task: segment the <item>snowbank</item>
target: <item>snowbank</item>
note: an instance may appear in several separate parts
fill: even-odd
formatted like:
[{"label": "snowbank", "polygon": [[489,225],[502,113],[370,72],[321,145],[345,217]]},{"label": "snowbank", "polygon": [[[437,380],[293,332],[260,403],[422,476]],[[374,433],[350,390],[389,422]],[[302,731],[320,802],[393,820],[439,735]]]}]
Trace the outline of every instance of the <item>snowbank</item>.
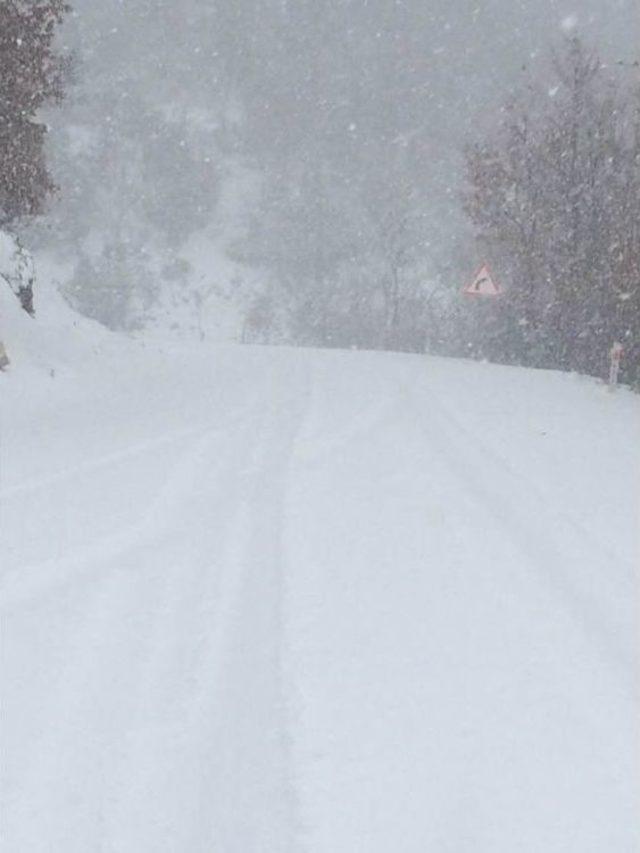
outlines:
[{"label": "snowbank", "polygon": [[[11,362],[10,373],[34,371],[42,375],[65,371],[73,371],[83,367],[95,357],[108,357],[109,350],[133,345],[124,338],[115,336],[99,324],[81,316],[71,309],[60,295],[55,285],[45,277],[38,276],[34,287],[35,317],[31,317],[23,310],[13,288],[7,286],[7,281],[0,279],[0,336]],[[0,269],[15,270],[15,256],[5,250],[0,259]],[[0,247],[11,248],[4,235],[0,234]]]}]

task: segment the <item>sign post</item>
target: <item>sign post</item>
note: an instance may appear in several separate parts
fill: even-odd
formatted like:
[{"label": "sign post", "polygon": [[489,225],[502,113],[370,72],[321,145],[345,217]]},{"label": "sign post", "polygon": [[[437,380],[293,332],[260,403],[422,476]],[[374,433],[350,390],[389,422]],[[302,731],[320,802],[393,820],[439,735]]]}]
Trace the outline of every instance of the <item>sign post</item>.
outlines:
[{"label": "sign post", "polygon": [[609,353],[610,361],[609,384],[609,388],[612,392],[618,384],[618,378],[621,360],[624,352],[623,346],[618,342],[614,342]]}]

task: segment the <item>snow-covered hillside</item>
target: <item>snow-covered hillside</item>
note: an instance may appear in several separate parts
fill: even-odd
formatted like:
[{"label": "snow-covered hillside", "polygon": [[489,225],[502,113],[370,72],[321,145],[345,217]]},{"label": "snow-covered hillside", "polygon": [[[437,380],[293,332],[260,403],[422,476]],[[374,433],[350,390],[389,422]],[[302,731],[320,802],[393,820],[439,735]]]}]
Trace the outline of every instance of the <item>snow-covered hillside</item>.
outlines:
[{"label": "snow-covered hillside", "polygon": [[2,633],[2,848],[9,853],[284,853],[292,850],[313,853],[619,853],[640,849],[637,671],[640,462],[640,398],[622,390],[613,396],[595,382],[563,375],[414,356],[258,348],[146,347],[103,334],[95,349],[96,326],[70,320],[65,330],[5,312],[4,340],[14,363],[0,378]]}]

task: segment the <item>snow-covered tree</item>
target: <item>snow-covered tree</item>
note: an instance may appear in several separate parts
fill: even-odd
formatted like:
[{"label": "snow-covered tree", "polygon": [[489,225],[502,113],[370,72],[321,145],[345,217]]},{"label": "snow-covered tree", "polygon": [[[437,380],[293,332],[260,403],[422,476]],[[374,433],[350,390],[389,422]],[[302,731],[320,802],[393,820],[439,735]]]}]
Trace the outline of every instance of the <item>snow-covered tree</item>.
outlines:
[{"label": "snow-covered tree", "polygon": [[484,354],[507,360],[578,370],[602,376],[610,347],[615,339],[628,345],[627,365],[637,365],[640,241],[638,236],[640,160],[637,107],[631,87],[618,81],[592,52],[576,37],[569,39],[554,58],[553,69],[556,81],[548,93],[534,83],[505,109],[498,135],[471,148],[467,158],[469,190],[466,205],[482,245],[499,263],[508,286],[502,305],[492,310],[488,325],[479,326],[491,340],[484,344]]},{"label": "snow-covered tree", "polygon": [[101,4],[85,8],[82,20],[74,20],[69,40],[79,43],[75,79],[63,115],[52,120],[56,134],[50,153],[57,180],[63,188],[46,232],[36,236],[72,270],[62,288],[76,308],[114,328],[129,329],[143,322],[147,310],[163,286],[162,269],[180,260],[180,248],[191,234],[211,222],[219,191],[214,91],[208,109],[204,106],[204,82],[195,71],[211,11],[191,9],[185,1],[178,10],[171,4],[143,1],[127,8],[115,0],[105,0]]},{"label": "snow-covered tree", "polygon": [[[54,46],[55,33],[69,7],[64,0],[4,0],[0,5],[0,229],[5,231],[21,219],[42,213],[46,200],[55,187],[47,167],[44,149],[46,126],[38,118],[38,111],[46,104],[59,101],[63,96],[65,62]],[[26,269],[31,263],[15,239],[1,235],[2,241],[3,276],[8,279],[26,311],[33,313],[33,275]]]},{"label": "snow-covered tree", "polygon": [[63,59],[54,51],[53,42],[56,28],[69,8],[63,0],[5,0],[0,6],[0,227],[5,227],[21,216],[39,214],[53,186],[45,161],[43,148],[46,126],[37,119],[37,112],[44,104],[61,99],[63,92]]}]

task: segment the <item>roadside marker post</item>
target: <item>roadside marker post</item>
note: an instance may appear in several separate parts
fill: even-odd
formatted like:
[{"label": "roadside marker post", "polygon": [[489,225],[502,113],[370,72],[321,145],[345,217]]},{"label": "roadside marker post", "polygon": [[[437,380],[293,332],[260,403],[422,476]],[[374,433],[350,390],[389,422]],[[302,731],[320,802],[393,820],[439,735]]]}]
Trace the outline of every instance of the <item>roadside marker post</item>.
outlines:
[{"label": "roadside marker post", "polygon": [[624,353],[624,347],[618,342],[614,342],[609,353],[610,360],[609,385],[609,389],[613,391],[616,387],[618,383],[618,378],[621,360]]}]

